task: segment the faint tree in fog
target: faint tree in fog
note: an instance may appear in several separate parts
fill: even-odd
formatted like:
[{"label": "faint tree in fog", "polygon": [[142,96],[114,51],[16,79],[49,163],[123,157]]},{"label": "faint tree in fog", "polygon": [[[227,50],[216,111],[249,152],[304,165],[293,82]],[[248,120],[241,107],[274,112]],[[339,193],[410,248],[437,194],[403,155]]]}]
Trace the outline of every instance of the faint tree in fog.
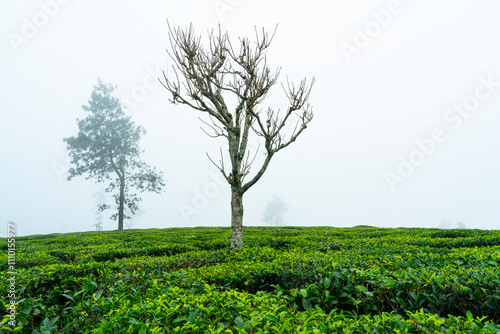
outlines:
[{"label": "faint tree in fog", "polygon": [[103,231],[102,213],[104,209],[101,209],[101,206],[107,206],[105,203],[106,199],[105,198],[105,191],[104,189],[100,191],[95,193],[94,196],[96,200],[95,203],[98,209],[96,213],[97,222],[93,225],[96,229],[96,231]]},{"label": "faint tree in fog", "polygon": [[[122,230],[124,218],[131,218],[123,214],[126,205],[132,216],[138,209],[138,203],[142,200],[134,190],[160,193],[164,185],[163,174],[140,160],[140,154],[144,151],[139,148],[140,137],[147,132],[140,126],[135,125],[130,116],[126,116],[118,99],[111,95],[116,87],[104,83],[98,78],[98,83],[95,87],[87,104],[81,108],[89,114],[85,119],[77,119],[79,131],[76,137],[64,138],[73,166],[69,170],[68,180],[80,175],[86,175],[86,179],[93,178],[99,183],[107,182],[106,192],[112,192],[116,203],[117,213],[112,215],[111,219],[118,219],[118,230]],[[108,204],[98,204],[100,212],[111,207]]]},{"label": "faint tree in fog", "polygon": [[[304,78],[297,87],[289,82],[282,86],[289,103],[284,111],[261,106],[270,90],[277,82],[280,72],[279,68],[273,72],[266,61],[266,53],[274,36],[269,36],[263,29],[261,34],[256,31],[255,41],[251,42],[246,38],[239,38],[238,45],[233,46],[227,33],[213,31],[209,33],[207,45],[202,45],[201,36],[196,36],[192,27],[184,29],[178,28],[171,29],[169,25],[169,36],[171,48],[169,55],[174,62],[174,76],[168,78],[165,72],[162,84],[172,95],[172,103],[184,104],[208,116],[208,121],[202,121],[209,128],[209,132],[205,131],[210,137],[221,137],[226,139],[230,166],[226,169],[222,152],[218,164],[210,159],[223,175],[231,187],[231,249],[241,248],[243,244],[243,194],[262,177],[274,155],[294,142],[314,117],[308,101],[314,79],[309,85]],[[264,140],[265,158],[255,174],[249,176],[254,157],[250,156],[247,145],[251,136],[258,136]]]},{"label": "faint tree in fog", "polygon": [[[442,229],[453,229],[455,224],[453,224],[449,221],[448,220],[444,220],[439,224],[439,228]],[[460,222],[456,223],[456,228],[461,229],[466,229],[467,227],[464,223]]]},{"label": "faint tree in fog", "polygon": [[96,231],[101,231],[103,230],[102,215],[102,211],[99,211],[99,209],[97,213],[96,211],[97,220],[95,224],[92,225],[96,228]]},{"label": "faint tree in fog", "polygon": [[288,206],[277,196],[273,196],[273,199],[267,203],[266,207],[263,214],[262,221],[268,225],[284,225],[283,217],[281,216],[288,211]]}]

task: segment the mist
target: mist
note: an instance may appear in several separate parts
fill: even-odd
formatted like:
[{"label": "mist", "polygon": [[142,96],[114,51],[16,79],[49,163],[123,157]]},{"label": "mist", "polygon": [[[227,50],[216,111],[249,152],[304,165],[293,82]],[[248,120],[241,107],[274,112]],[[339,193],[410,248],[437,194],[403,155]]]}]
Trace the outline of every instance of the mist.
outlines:
[{"label": "mist", "polygon": [[[160,1],[112,0],[105,3],[94,1],[41,0],[4,3],[0,16],[0,69],[0,111],[0,174],[0,222],[16,221],[19,235],[96,230],[96,198],[105,186],[80,177],[67,182],[68,154],[62,139],[78,133],[76,119],[86,117],[81,105],[86,104],[98,77],[117,86],[116,94],[134,121],[148,130],[141,143],[144,161],[162,171],[167,181],[163,194],[143,193],[140,212],[125,226],[139,229],[205,226],[230,226],[230,188],[205,154],[218,159],[220,147],[227,152],[225,140],[209,138],[201,129],[200,113],[185,106],[171,104],[169,93],[159,84],[158,77],[172,74],[172,61],[165,51],[169,46],[167,18],[172,27],[187,27],[191,22],[196,32],[206,37],[208,31],[220,27],[236,41],[239,36],[254,38],[256,28],[276,33],[267,55],[268,64],[281,70],[280,82],[316,78],[310,99],[315,117],[297,141],[274,156],[263,178],[244,195],[244,226],[263,225],[262,216],[268,202],[276,195],[288,206],[283,223],[293,226],[335,226],[422,227],[499,229],[500,114],[500,3],[491,0],[478,3],[463,1],[426,2],[365,0],[353,3],[314,1],[198,1],[171,3]],[[280,85],[275,85],[263,105],[286,109],[286,100]],[[115,230],[117,222],[107,219],[113,212],[103,212],[103,230]],[[264,151],[259,152],[252,173],[256,172]]]}]

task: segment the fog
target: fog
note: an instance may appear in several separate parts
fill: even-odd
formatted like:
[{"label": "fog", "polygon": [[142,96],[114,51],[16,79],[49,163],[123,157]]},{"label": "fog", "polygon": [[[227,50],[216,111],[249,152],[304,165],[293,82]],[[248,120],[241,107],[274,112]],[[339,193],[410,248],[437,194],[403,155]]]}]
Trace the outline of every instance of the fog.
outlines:
[{"label": "fog", "polygon": [[[164,172],[167,183],[163,194],[142,194],[141,213],[132,220],[131,228],[155,228],[209,226],[230,226],[229,187],[220,181],[220,174],[206,157],[206,151],[218,160],[219,147],[228,150],[225,142],[210,138],[200,129],[199,112],[169,102],[170,94],[156,81],[163,69],[170,74],[172,63],[164,49],[169,49],[167,18],[173,27],[187,27],[192,21],[195,31],[203,35],[220,25],[236,41],[238,36],[254,37],[254,27],[277,31],[266,58],[272,67],[282,67],[280,81],[317,78],[310,99],[316,117],[296,142],[274,156],[264,177],[244,195],[244,225],[260,225],[265,205],[276,195],[290,207],[284,218],[286,225],[348,227],[362,224],[383,227],[438,227],[443,220],[471,228],[498,229],[500,220],[500,42],[500,3],[496,1],[356,1],[294,1],[196,0],[181,2],[124,0],[97,1],[29,0],[4,2],[0,14],[0,93],[0,176],[0,222],[15,221],[20,235],[95,230],[96,196],[105,186],[80,177],[66,182],[69,163],[63,138],[77,135],[76,118],[86,117],[81,105],[86,104],[98,78],[118,86],[116,93],[135,122],[148,130],[140,145],[145,149],[143,160]],[[286,108],[282,89],[277,84],[265,105]],[[105,219],[104,230],[116,229],[117,222]],[[6,236],[6,227],[0,229],[0,236]],[[108,211],[102,216],[106,218],[114,212]]]}]

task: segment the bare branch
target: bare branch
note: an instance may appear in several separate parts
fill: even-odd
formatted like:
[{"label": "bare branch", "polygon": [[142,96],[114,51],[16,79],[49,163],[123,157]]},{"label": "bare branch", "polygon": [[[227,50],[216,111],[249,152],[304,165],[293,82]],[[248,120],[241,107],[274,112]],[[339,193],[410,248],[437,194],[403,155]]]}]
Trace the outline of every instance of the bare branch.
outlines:
[{"label": "bare branch", "polygon": [[203,118],[199,117],[199,120],[210,128],[215,133],[212,135],[210,134],[203,129],[204,128],[200,126],[200,127],[205,134],[212,138],[222,137],[226,137],[227,139],[227,134],[224,133],[224,129],[222,128],[214,122],[213,118],[209,116],[211,121],[212,121],[212,124],[210,124],[202,119]]},{"label": "bare branch", "polygon": [[250,168],[257,156],[260,147],[260,143],[254,155],[254,156],[251,161],[249,161],[250,153],[250,151],[248,151],[247,157],[245,161],[242,166],[242,181],[244,180],[245,176],[249,174]]},{"label": "bare branch", "polygon": [[[196,110],[209,114],[210,121],[201,120],[206,127],[201,128],[211,138],[224,137],[228,140],[231,175],[225,175],[222,152],[219,164],[215,164],[209,156],[210,161],[221,171],[232,187],[238,188],[241,194],[259,180],[274,154],[294,142],[314,117],[308,101],[314,80],[309,85],[304,78],[297,87],[287,78],[286,85],[282,85],[289,106],[284,110],[269,108],[262,109],[261,105],[272,87],[277,83],[282,68],[272,70],[268,63],[266,53],[277,31],[277,25],[271,35],[255,28],[255,39],[239,38],[237,44],[233,44],[226,33],[222,33],[220,25],[216,30],[208,31],[208,44],[204,47],[200,36],[196,35],[191,25],[185,29],[173,28],[169,26],[169,40],[172,48],[167,53],[174,62],[173,71],[175,76],[170,80],[164,72],[161,82],[164,88],[172,94],[172,102],[187,105]],[[263,138],[266,155],[265,161],[254,177],[243,187],[243,182],[256,158],[257,153],[252,157],[246,146],[252,133]],[[224,94],[235,96],[236,103],[230,111]]]},{"label": "bare branch", "polygon": [[228,183],[231,183],[231,179],[230,178],[225,172],[224,161],[223,159],[222,148],[220,152],[221,154],[221,158],[219,162],[220,165],[217,164],[213,161],[208,153],[206,153],[207,156],[214,166],[221,172]]},{"label": "bare branch", "polygon": [[265,172],[269,164],[274,153],[268,153],[264,162],[260,169],[254,177],[248,182],[241,187],[241,193],[243,194],[259,180]]}]

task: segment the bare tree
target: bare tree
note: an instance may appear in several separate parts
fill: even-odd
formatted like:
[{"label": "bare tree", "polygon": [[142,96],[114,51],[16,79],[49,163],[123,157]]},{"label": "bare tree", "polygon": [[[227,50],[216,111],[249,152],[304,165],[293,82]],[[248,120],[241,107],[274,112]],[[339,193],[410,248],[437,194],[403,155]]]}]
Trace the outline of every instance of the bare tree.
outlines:
[{"label": "bare tree", "polygon": [[[233,249],[243,247],[243,194],[262,177],[274,155],[295,141],[313,118],[312,108],[308,102],[314,78],[309,85],[304,78],[297,87],[287,79],[287,84],[282,86],[290,105],[284,112],[270,108],[262,109],[261,104],[266,98],[269,91],[277,82],[281,69],[271,70],[267,63],[266,54],[276,31],[270,37],[263,28],[261,33],[255,30],[256,40],[252,43],[246,38],[239,38],[239,48],[234,48],[227,33],[222,33],[219,26],[218,32],[211,31],[208,35],[208,47],[204,46],[201,40],[201,36],[195,35],[192,25],[185,29],[177,28],[172,29],[169,24],[169,35],[171,50],[167,52],[174,62],[175,78],[170,78],[163,72],[162,84],[172,95],[171,103],[184,104],[209,116],[209,121],[202,121],[210,128],[206,133],[211,137],[223,137],[227,138],[230,166],[226,169],[221,148],[221,158],[217,164],[209,157],[231,186],[231,245]],[[263,138],[265,153],[265,158],[258,170],[252,177],[248,176],[256,155],[252,157],[248,150],[249,137],[252,133]],[[292,123],[288,137],[284,132],[288,123]],[[231,110],[227,103],[231,99],[235,104]]]}]

